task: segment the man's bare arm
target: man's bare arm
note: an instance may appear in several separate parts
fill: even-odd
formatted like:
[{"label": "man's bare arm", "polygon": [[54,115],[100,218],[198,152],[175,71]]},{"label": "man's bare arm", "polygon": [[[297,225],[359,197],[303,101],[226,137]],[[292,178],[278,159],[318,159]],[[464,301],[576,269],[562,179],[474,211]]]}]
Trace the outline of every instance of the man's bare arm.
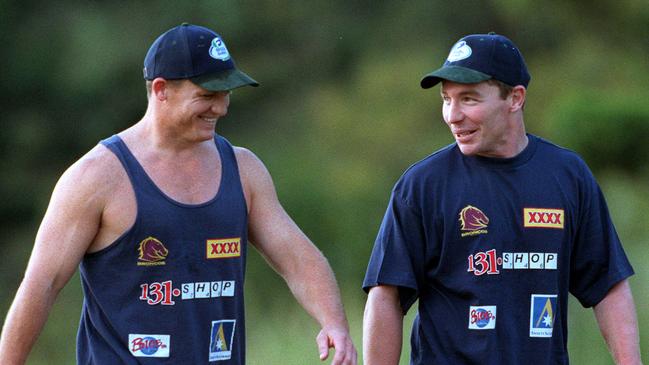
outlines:
[{"label": "man's bare arm", "polygon": [[369,292],[364,314],[363,327],[363,354],[364,364],[369,365],[397,365],[399,362],[401,351],[403,324],[403,314],[399,300],[398,288],[394,286],[379,285],[381,286],[372,287]]},{"label": "man's bare arm", "polygon": [[36,236],[34,247],[22,282],[7,315],[0,340],[0,363],[6,365],[24,364],[32,348],[43,328],[56,297],[74,273],[79,263],[98,231],[100,225],[105,191],[97,187],[98,180],[104,172],[99,171],[100,167],[92,164],[98,161],[91,159],[82,159],[70,167],[62,176],[54,189],[48,208]]},{"label": "man's bare arm", "polygon": [[593,309],[601,332],[608,346],[615,363],[619,365],[637,365],[642,364],[640,353],[638,325],[634,303],[628,280],[624,280],[612,287],[603,300],[598,303]]},{"label": "man's bare arm", "polygon": [[330,346],[337,350],[331,364],[356,364],[357,354],[352,342],[338,287],[333,273],[326,259],[288,215],[279,202],[270,175],[261,161],[249,151],[238,148],[237,156],[247,197],[249,209],[249,231],[251,241],[275,270],[284,278],[292,292],[298,301],[312,317],[323,327],[316,340],[318,345],[321,360],[327,359]]}]

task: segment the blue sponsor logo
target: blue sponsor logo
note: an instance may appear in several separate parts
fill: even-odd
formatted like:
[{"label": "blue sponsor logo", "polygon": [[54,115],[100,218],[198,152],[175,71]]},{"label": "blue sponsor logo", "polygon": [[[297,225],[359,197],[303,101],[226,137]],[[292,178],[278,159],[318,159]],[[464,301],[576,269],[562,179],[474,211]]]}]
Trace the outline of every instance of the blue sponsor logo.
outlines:
[{"label": "blue sponsor logo", "polygon": [[539,294],[534,294],[531,296],[530,315],[530,337],[552,337],[552,333],[557,313],[557,295]]},{"label": "blue sponsor logo", "polygon": [[236,324],[236,320],[220,320],[212,322],[209,351],[209,362],[227,360],[231,359],[233,346],[234,336]]}]

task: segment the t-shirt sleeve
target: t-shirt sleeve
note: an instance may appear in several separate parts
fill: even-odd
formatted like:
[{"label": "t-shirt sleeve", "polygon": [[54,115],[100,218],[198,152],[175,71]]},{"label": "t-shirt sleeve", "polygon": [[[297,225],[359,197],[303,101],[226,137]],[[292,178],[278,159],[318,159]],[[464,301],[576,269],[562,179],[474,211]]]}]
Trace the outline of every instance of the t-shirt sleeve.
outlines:
[{"label": "t-shirt sleeve", "polygon": [[582,207],[577,230],[577,237],[571,257],[570,291],[580,302],[585,307],[592,307],[601,301],[615,284],[634,274],[613,224],[602,192],[591,173],[586,169],[587,177],[581,195]]},{"label": "t-shirt sleeve", "polygon": [[418,278],[422,277],[424,257],[425,237],[423,230],[421,216],[418,211],[395,191],[392,196],[378,233],[369,262],[362,288],[367,292],[373,287],[379,285],[392,285],[399,287],[400,300],[402,309],[405,314],[418,297]]}]

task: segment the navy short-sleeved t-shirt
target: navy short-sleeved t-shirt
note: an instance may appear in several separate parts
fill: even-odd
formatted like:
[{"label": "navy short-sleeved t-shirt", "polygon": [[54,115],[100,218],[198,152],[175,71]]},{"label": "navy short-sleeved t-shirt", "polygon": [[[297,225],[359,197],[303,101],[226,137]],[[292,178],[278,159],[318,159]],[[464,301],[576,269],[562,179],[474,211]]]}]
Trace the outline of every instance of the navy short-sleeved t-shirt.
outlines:
[{"label": "navy short-sleeved t-shirt", "polygon": [[418,298],[419,310],[413,326],[411,364],[568,364],[567,343],[567,299],[570,291],[586,308],[597,304],[614,284],[633,274],[609,215],[603,195],[587,166],[576,154],[529,134],[529,145],[515,158],[499,159],[464,156],[454,143],[410,167],[395,186],[371,256],[363,286],[366,291],[379,284],[398,286],[404,314]]}]

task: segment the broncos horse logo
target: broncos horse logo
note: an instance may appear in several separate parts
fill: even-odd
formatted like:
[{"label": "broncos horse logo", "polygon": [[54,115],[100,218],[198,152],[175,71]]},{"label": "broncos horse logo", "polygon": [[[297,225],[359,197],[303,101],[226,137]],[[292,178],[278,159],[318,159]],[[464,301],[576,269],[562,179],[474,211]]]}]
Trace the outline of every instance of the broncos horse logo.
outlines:
[{"label": "broncos horse logo", "polygon": [[153,237],[149,237],[140,242],[139,249],[138,265],[164,265],[164,261],[168,254],[167,248],[157,239]]},{"label": "broncos horse logo", "polygon": [[475,231],[486,228],[489,222],[489,218],[479,209],[470,205],[469,205],[462,209],[459,215],[459,219],[461,224],[461,230],[466,231]]}]

